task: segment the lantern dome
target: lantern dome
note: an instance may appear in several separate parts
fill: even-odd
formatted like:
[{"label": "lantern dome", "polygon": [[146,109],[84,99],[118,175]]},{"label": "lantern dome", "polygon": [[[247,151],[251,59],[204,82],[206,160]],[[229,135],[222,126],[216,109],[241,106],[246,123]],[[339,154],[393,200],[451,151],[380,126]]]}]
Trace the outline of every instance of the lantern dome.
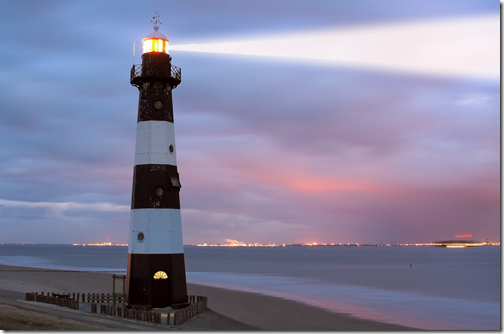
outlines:
[{"label": "lantern dome", "polygon": [[154,31],[146,36],[142,41],[143,53],[154,52],[161,52],[169,54],[169,45],[170,41],[166,37],[165,35],[159,32],[159,26],[155,25],[154,27]]}]

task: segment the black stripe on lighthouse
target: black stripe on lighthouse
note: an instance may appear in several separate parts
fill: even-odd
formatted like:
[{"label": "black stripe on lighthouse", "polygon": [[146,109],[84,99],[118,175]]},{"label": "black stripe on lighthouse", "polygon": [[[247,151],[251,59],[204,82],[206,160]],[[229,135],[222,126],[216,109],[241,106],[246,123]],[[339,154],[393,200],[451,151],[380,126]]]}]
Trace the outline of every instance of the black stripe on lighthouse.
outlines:
[{"label": "black stripe on lighthouse", "polygon": [[176,154],[173,116],[172,93],[173,81],[170,76],[171,57],[165,53],[143,53],[142,60],[142,73],[137,82],[140,93],[138,113],[132,198],[131,206],[130,237],[128,251],[127,286],[127,300],[130,305],[143,306],[157,308],[187,304],[187,295],[181,221],[179,192],[181,187],[176,162]]},{"label": "black stripe on lighthouse", "polygon": [[147,165],[138,165],[134,167],[134,180],[131,209],[161,208],[172,209],[180,209],[179,191],[181,186],[176,166],[157,164],[149,164]]}]

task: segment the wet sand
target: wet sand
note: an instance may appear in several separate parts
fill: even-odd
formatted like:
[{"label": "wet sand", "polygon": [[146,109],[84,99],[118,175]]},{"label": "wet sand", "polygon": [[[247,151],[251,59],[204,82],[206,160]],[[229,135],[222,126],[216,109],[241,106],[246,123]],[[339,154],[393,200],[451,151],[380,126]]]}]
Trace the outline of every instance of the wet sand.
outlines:
[{"label": "wet sand", "polygon": [[[333,313],[320,308],[310,306],[296,302],[258,294],[192,284],[188,284],[188,293],[208,297],[208,306],[213,312],[208,312],[204,318],[190,320],[181,328],[188,330],[200,330],[204,329],[215,330],[224,329],[229,330],[229,322],[226,328],[219,328],[220,314],[247,325],[264,330],[313,331],[317,330],[334,331],[366,330],[381,331],[401,331],[414,330],[413,328],[356,318],[343,314]],[[23,292],[98,293],[112,293],[112,274],[103,273],[63,271],[0,265],[0,290]],[[234,330],[241,330],[245,328],[237,323]],[[208,328],[204,327],[208,323]]]}]

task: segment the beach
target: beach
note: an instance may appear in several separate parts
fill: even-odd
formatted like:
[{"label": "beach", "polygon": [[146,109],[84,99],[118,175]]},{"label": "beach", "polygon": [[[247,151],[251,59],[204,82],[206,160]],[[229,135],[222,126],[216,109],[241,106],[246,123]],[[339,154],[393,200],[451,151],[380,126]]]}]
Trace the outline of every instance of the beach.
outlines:
[{"label": "beach", "polygon": [[[396,325],[356,318],[347,315],[330,312],[323,309],[306,305],[296,302],[258,294],[192,284],[188,284],[188,293],[208,297],[208,306],[210,310],[204,314],[197,316],[178,328],[189,330],[233,330],[241,330],[250,329],[274,331],[279,330],[298,330],[307,331],[322,330],[331,331],[354,330],[412,330],[412,328]],[[28,292],[95,293],[112,293],[112,273],[103,273],[41,269],[35,268],[0,265],[0,290],[4,291],[0,296],[9,295],[5,291]],[[4,297],[0,302],[0,314],[7,311],[9,308]],[[40,311],[44,313],[48,306],[40,305]],[[30,308],[37,307],[31,301]]]}]

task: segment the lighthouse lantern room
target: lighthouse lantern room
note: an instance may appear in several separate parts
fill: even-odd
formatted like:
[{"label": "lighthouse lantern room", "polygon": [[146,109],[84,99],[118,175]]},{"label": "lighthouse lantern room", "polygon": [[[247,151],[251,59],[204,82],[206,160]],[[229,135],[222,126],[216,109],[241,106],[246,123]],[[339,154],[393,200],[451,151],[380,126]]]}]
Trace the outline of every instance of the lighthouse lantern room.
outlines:
[{"label": "lighthouse lantern room", "polygon": [[160,29],[157,25],[153,27],[155,31],[148,35],[142,41],[143,53],[156,52],[161,52],[169,54],[169,45],[170,41],[161,33],[158,30]]},{"label": "lighthouse lantern room", "polygon": [[142,65],[132,65],[130,83],[139,89],[139,97],[130,224],[126,284],[126,299],[129,306],[145,308],[182,307],[188,303],[182,233],[179,194],[181,186],[177,168],[172,96],[172,91],[181,81],[181,69],[172,65],[169,53],[169,40],[159,30],[157,14],[154,18],[154,31],[143,40]]}]

